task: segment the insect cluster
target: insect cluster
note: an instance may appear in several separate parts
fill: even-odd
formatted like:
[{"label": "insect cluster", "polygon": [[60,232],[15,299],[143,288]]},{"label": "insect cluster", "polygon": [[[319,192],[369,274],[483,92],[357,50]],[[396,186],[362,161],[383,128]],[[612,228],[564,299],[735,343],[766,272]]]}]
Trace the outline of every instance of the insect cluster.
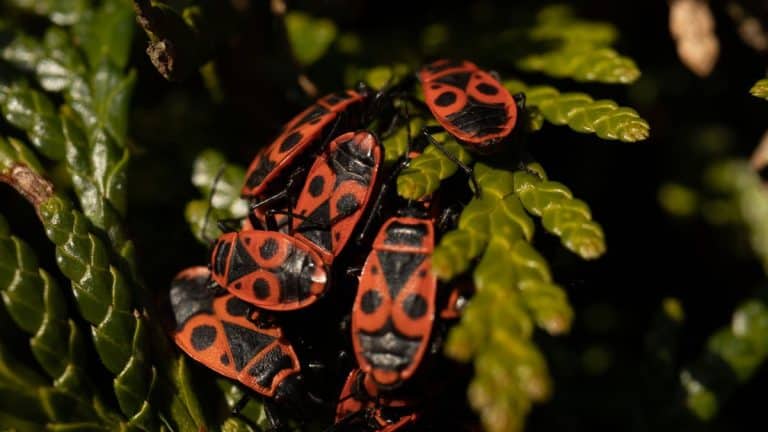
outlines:
[{"label": "insect cluster", "polygon": [[[442,233],[453,226],[462,203],[482,190],[478,189],[471,170],[432,137],[447,132],[477,154],[511,151],[510,137],[518,118],[518,103],[493,75],[466,61],[440,60],[423,67],[416,77],[406,77],[375,92],[365,86],[325,96],[290,121],[275,140],[258,153],[248,169],[242,195],[251,205],[245,221],[219,221],[224,232],[212,245],[209,266],[188,268],[176,275],[169,298],[175,320],[174,341],[189,356],[218,373],[237,381],[263,398],[273,430],[327,414],[329,430],[396,431],[428,427],[430,407],[454,378],[467,372],[438,355],[446,331],[460,315],[461,307],[471,295],[471,284],[455,281],[451,285],[440,283],[431,270],[431,254]],[[423,200],[409,202],[397,196],[392,185],[400,171],[430,143],[465,171]],[[401,128],[408,128],[408,150],[393,163],[386,165],[382,140]],[[420,117],[434,124],[411,137],[411,119]],[[424,99],[414,95],[421,89]]]}]

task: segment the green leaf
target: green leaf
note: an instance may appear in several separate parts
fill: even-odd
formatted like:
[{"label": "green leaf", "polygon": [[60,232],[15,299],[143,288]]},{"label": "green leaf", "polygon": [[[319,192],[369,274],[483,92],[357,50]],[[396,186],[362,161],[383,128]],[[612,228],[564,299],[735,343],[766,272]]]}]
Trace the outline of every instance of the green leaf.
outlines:
[{"label": "green leaf", "polygon": [[[185,211],[185,218],[190,226],[192,232],[201,243],[208,245],[211,240],[222,234],[217,225],[217,220],[226,220],[243,219],[247,215],[248,209],[247,203],[240,198],[240,190],[244,181],[245,171],[242,167],[229,163],[220,152],[211,149],[207,149],[200,153],[195,160],[191,180],[205,198],[188,202]],[[211,199],[211,196],[215,184],[215,194]],[[213,208],[209,211],[210,204]]]},{"label": "green leaf", "polygon": [[288,36],[295,57],[301,65],[307,66],[317,61],[324,55],[335,39],[337,34],[337,29],[335,24],[331,20],[324,18],[316,18],[302,12],[292,11],[285,14],[285,23]]},{"label": "green leaf", "polygon": [[119,148],[103,130],[98,130],[89,144],[86,133],[76,117],[65,109],[62,118],[67,151],[66,155],[67,167],[84,212],[96,226],[107,231],[110,239],[116,248],[124,246],[127,240],[122,225],[122,214],[125,208],[125,196],[126,170],[129,157],[128,150]]},{"label": "green leaf", "polygon": [[88,0],[9,0],[9,3],[18,8],[23,9],[36,14],[46,16],[55,24],[64,26],[76,23],[80,18],[88,6]]},{"label": "green leaf", "polygon": [[108,0],[103,2],[97,10],[88,10],[74,28],[74,34],[80,42],[92,69],[96,69],[105,59],[119,69],[123,69],[127,64],[130,54],[130,49],[135,26],[134,21],[134,13],[130,2],[122,0]]},{"label": "green leaf", "polygon": [[753,96],[768,100],[768,78],[765,78],[758,81],[754,84],[750,90],[750,92]]},{"label": "green leaf", "polygon": [[753,250],[762,263],[764,269],[768,270],[768,217],[768,196],[765,192],[765,185],[760,177],[746,161],[725,161],[713,165],[706,174],[706,182],[719,193],[728,197],[728,201],[723,204],[726,210],[737,213],[735,219],[747,227],[749,234],[749,241]]},{"label": "green leaf", "polygon": [[[438,189],[441,181],[453,175],[459,167],[431,143],[421,155],[414,158],[398,177],[397,184],[398,194],[404,198],[412,200],[419,200],[429,195]],[[449,134],[441,134],[444,136],[435,138],[442,144],[444,149],[465,164],[471,164],[472,158],[468,152]]]},{"label": "green leaf", "polygon": [[527,34],[532,41],[549,43],[555,46],[549,51],[527,55],[518,60],[517,66],[523,70],[541,72],[557,78],[571,78],[578,81],[627,84],[635,81],[640,76],[640,72],[632,59],[620,55],[608,46],[617,39],[617,31],[611,24],[582,20],[576,17],[568,5],[556,5],[544,9],[538,14],[537,23]]},{"label": "green leaf", "polygon": [[61,160],[64,156],[64,139],[61,129],[61,123],[58,117],[53,104],[45,94],[30,88],[26,84],[16,83],[7,87],[0,86],[0,109],[6,121],[10,124],[26,132],[30,143],[45,156],[54,160]]},{"label": "green leaf", "polygon": [[556,78],[571,78],[577,81],[590,82],[598,82],[612,84],[628,84],[637,80],[640,76],[640,72],[633,60],[622,56],[610,48],[602,48],[600,49],[571,49],[554,51],[543,54],[537,54],[526,56],[518,61],[517,65],[521,70],[546,73]]},{"label": "green leaf", "polygon": [[514,92],[524,91],[526,95],[526,101],[528,108],[534,107],[546,120],[555,125],[568,125],[572,130],[582,133],[594,133],[602,139],[629,142],[641,141],[648,138],[650,128],[647,122],[638,115],[632,108],[620,107],[614,102],[609,100],[602,100],[594,101],[589,95],[582,93],[561,93],[551,86],[527,86],[519,81],[511,80],[504,82],[505,87]]},{"label": "green leaf", "polygon": [[[605,238],[601,227],[592,220],[590,209],[585,202],[574,198],[570,190],[565,186],[559,183],[543,179],[527,171],[519,171],[514,174],[515,184],[515,191],[528,212],[542,218],[542,224],[547,231],[560,237],[563,245],[568,249],[585,259],[593,259],[602,255],[605,251]],[[535,170],[542,171],[539,165]]]},{"label": "green leaf", "polygon": [[698,417],[704,420],[711,419],[719,410],[719,401],[728,397],[731,390],[738,383],[748,381],[768,358],[768,343],[764,336],[768,329],[768,308],[761,300],[753,299],[745,302],[734,311],[730,326],[720,329],[710,337],[707,346],[707,352],[695,363],[684,370],[680,377],[680,383],[685,393],[687,407]]},{"label": "green leaf", "polygon": [[72,281],[72,288],[80,313],[92,326],[94,345],[105,367],[116,376],[114,383],[115,392],[121,409],[128,418],[128,423],[151,431],[154,420],[148,400],[155,381],[155,371],[145,358],[148,343],[144,318],[132,310],[132,291],[137,291],[129,277],[119,270],[107,248],[98,237],[91,232],[88,221],[83,214],[73,209],[67,201],[55,196],[41,204],[38,210],[48,237],[56,246],[57,263],[63,274]]},{"label": "green leaf", "polygon": [[[91,393],[91,386],[88,382],[88,374],[81,368],[86,355],[81,334],[73,321],[68,319],[65,296],[50,275],[38,266],[37,260],[31,248],[19,239],[11,236],[4,219],[0,215],[0,287],[5,287],[2,292],[2,299],[9,313],[19,327],[32,336],[30,343],[34,356],[49,376],[53,378],[56,386],[78,400],[79,404],[88,405],[87,399]],[[94,416],[92,407],[90,417]]]},{"label": "green leaf", "polygon": [[7,172],[15,164],[21,163],[31,168],[33,172],[41,173],[43,169],[39,161],[33,152],[26,147],[23,143],[13,138],[6,140],[0,135],[0,172]]},{"label": "green leaf", "polygon": [[409,134],[411,143],[420,134],[425,124],[423,120],[417,117],[410,120],[408,127],[404,125],[396,129],[394,132],[383,139],[382,144],[384,148],[384,163],[390,166],[405,156],[408,150],[409,142]]},{"label": "green leaf", "polygon": [[[566,187],[546,180],[546,174],[539,164],[531,164],[526,171],[511,172],[476,163],[475,173],[482,192],[480,196],[475,196],[463,210],[456,229],[445,234],[433,253],[432,262],[433,270],[438,277],[446,281],[468,270],[477,258],[472,278],[477,291],[463,311],[460,322],[450,331],[445,347],[445,354],[459,361],[474,361],[475,375],[468,390],[470,403],[479,414],[487,431],[517,431],[522,429],[523,421],[533,402],[545,400],[552,390],[545,359],[531,340],[534,324],[553,335],[569,332],[573,317],[573,311],[562,288],[553,283],[547,262],[531,244],[536,226],[526,211],[544,217],[544,228],[568,238],[569,248],[584,244],[580,231],[574,228],[577,221],[582,225],[585,207],[582,202],[574,203]],[[569,203],[555,208],[554,202]]]}]

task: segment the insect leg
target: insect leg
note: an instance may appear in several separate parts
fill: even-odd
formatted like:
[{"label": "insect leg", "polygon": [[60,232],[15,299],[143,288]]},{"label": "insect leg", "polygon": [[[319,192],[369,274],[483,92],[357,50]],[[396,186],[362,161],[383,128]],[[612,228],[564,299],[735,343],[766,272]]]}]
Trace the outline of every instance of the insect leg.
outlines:
[{"label": "insect leg", "polygon": [[454,154],[450,152],[439,142],[433,137],[429,127],[425,127],[422,132],[431,144],[451,161],[464,171],[469,178],[475,191],[475,194],[479,196],[481,192],[479,185],[474,174],[473,168],[460,161]]}]

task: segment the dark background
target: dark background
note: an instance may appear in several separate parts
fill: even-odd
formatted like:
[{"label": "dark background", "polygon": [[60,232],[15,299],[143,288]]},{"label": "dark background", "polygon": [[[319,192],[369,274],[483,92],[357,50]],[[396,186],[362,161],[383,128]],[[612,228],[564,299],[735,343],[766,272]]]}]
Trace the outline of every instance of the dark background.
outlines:
[{"label": "dark background", "polygon": [[[564,183],[589,204],[607,234],[608,254],[594,262],[582,262],[541,229],[536,244],[550,262],[555,280],[565,287],[577,314],[571,334],[557,338],[536,336],[550,363],[556,393],[550,402],[534,407],[527,430],[672,430],[679,420],[674,412],[680,403],[678,372],[701,357],[709,334],[728,323],[734,307],[765,284],[765,275],[739,230],[708,225],[701,217],[673,218],[662,209],[657,198],[660,186],[671,181],[699,188],[704,170],[715,160],[731,157],[747,158],[764,132],[768,103],[749,95],[748,88],[765,74],[765,57],[745,45],[719,3],[713,6],[720,43],[720,59],[710,77],[698,78],[679,62],[668,30],[666,1],[571,1],[581,17],[613,23],[622,35],[615,49],[634,59],[644,74],[632,87],[585,84],[516,72],[513,64],[520,48],[495,41],[495,34],[531,21],[542,2],[422,2],[412,1],[366,2],[351,1],[291,2],[290,7],[333,19],[341,30],[356,32],[364,42],[364,53],[353,60],[333,51],[306,71],[323,93],[343,87],[344,66],[352,62],[363,67],[402,61],[414,64],[441,56],[466,58],[500,72],[503,78],[516,76],[531,84],[551,84],[562,91],[577,90],[633,107],[651,124],[651,139],[636,144],[607,141],[548,124],[530,139],[531,150],[553,179]],[[309,102],[296,86],[275,23],[265,7],[254,3],[234,36],[216,51],[226,102],[213,103],[200,78],[193,77],[181,83],[168,83],[158,75],[144,54],[144,36],[138,32],[133,63],[140,73],[129,134],[136,149],[130,175],[129,228],[136,241],[142,273],[151,287],[161,293],[179,268],[206,263],[206,249],[192,238],[183,216],[184,204],[199,196],[189,181],[192,160],[203,147],[214,147],[245,166],[259,146],[266,144],[283,123]],[[760,420],[768,374],[764,367],[725,402],[711,430],[742,430]],[[54,268],[52,253],[31,209],[6,186],[1,186],[0,201],[14,229],[35,246],[49,270]],[[666,330],[655,321],[663,297],[679,297],[687,316],[674,345],[678,351],[670,365],[656,362],[658,348],[647,337]],[[427,53],[418,43],[426,25],[443,22],[450,30],[448,42]],[[760,16],[765,13],[757,2],[744,4]],[[715,139],[719,143],[715,151],[703,144]]]}]

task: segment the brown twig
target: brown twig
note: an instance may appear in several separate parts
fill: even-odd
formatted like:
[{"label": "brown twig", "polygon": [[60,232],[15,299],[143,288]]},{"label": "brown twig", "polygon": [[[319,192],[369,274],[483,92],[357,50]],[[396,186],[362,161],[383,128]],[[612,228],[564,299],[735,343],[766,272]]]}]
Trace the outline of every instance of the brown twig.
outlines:
[{"label": "brown twig", "polygon": [[53,196],[53,184],[45,178],[25,165],[20,163],[15,163],[6,171],[0,173],[0,181],[8,184],[15,189],[34,206],[37,212],[39,205]]}]

